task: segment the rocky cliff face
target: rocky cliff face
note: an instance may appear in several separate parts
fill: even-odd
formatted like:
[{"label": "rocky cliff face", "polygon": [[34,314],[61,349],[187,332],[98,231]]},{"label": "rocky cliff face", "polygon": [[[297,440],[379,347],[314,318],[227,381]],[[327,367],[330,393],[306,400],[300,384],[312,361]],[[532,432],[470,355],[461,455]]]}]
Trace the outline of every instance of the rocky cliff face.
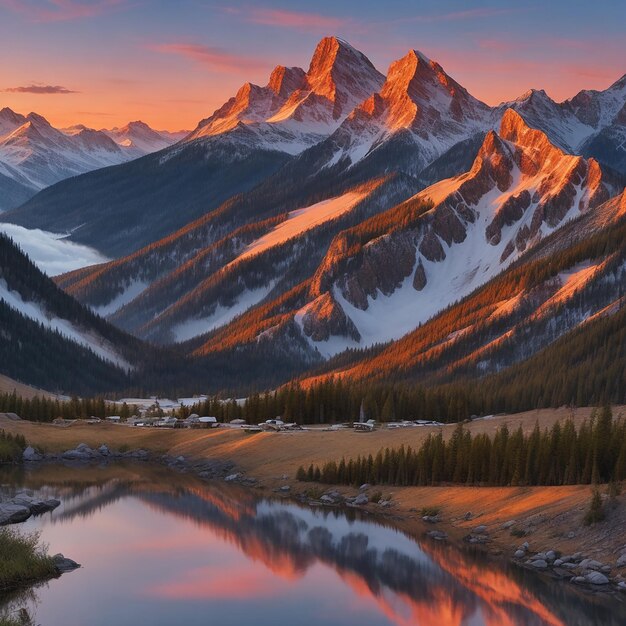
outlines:
[{"label": "rocky cliff face", "polygon": [[[396,338],[494,276],[520,254],[565,222],[599,205],[610,197],[597,162],[566,154],[550,143],[545,134],[529,127],[517,113],[510,109],[503,117],[499,132],[489,131],[469,172],[435,184],[408,201],[336,237],[312,282],[311,295],[317,303],[321,298],[327,307],[313,320],[319,307],[306,307],[307,324],[302,324],[302,331],[315,342],[332,334],[341,309],[353,323],[364,344]],[[406,312],[398,326],[381,317],[382,308]],[[376,329],[359,311],[369,314],[379,322]],[[333,309],[333,325],[324,311]],[[360,325],[367,325],[367,334]]]}]

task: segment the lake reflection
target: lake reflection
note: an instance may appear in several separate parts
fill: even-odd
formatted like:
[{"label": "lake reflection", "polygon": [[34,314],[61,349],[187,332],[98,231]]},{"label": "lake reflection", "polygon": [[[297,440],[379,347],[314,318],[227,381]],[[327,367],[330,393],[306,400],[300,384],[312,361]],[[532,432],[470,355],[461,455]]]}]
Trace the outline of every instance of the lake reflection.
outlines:
[{"label": "lake reflection", "polygon": [[392,527],[381,525],[350,511],[350,516],[334,510],[308,508],[278,500],[259,499],[254,492],[220,483],[206,483],[159,468],[132,465],[103,468],[77,468],[47,467],[28,474],[3,475],[2,483],[14,489],[22,486],[60,497],[64,504],[51,514],[30,521],[22,527],[39,530],[52,552],[61,552],[82,563],[84,567],[35,590],[36,599],[27,601],[42,626],[167,625],[349,625],[526,625],[625,624],[626,614],[618,596],[595,597],[578,594],[567,585],[545,580],[518,569],[502,568],[478,555],[471,555],[431,541],[419,542]]}]

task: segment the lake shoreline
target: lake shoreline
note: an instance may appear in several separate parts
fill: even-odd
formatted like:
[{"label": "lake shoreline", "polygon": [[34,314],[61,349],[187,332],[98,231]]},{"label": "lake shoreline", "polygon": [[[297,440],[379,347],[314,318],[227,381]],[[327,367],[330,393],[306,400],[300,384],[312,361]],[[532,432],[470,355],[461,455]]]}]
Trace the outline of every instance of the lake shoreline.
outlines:
[{"label": "lake shoreline", "polygon": [[[582,520],[589,505],[591,490],[589,485],[546,487],[475,487],[448,485],[427,487],[374,486],[369,490],[368,503],[357,507],[398,524],[417,537],[436,542],[433,531],[446,532],[448,542],[463,546],[475,545],[497,558],[504,558],[524,567],[530,555],[544,555],[547,567],[533,566],[533,570],[569,579],[579,573],[570,565],[553,572],[557,554],[572,556],[579,552],[596,562],[584,574],[609,566],[611,571],[601,572],[614,581],[607,587],[616,588],[626,578],[626,557],[626,496],[620,495],[611,501],[604,495],[607,520],[585,527]],[[110,460],[125,458],[155,461],[179,471],[192,472],[203,478],[229,479],[259,492],[292,498],[316,506],[339,506],[359,494],[359,489],[296,481],[297,466],[377,452],[387,446],[416,445],[431,429],[381,430],[373,433],[331,432],[318,427],[304,432],[246,434],[240,429],[221,428],[202,430],[141,429],[109,424],[88,425],[80,422],[63,426],[0,419],[0,427],[10,432],[23,434],[31,445],[43,448],[47,456],[60,460],[65,452],[73,450],[82,443],[94,450],[105,444],[110,451],[125,450]],[[501,416],[468,425],[473,432],[492,433],[503,423],[530,431],[538,421],[543,428],[573,415],[569,410],[545,410],[516,415]],[[324,502],[305,496],[312,489],[340,494],[342,503]],[[590,416],[591,408],[575,410],[572,418],[579,424]],[[370,502],[372,493],[382,491],[384,506]],[[437,520],[423,521],[423,508],[437,513]],[[524,557],[513,558],[516,552],[527,541],[529,545]],[[452,434],[455,424],[440,428],[445,438]],[[479,526],[486,526],[486,533],[475,532]],[[608,585],[593,585],[594,590]]]},{"label": "lake shoreline", "polygon": [[[558,548],[535,549],[532,534],[516,537],[511,531],[519,524],[518,520],[507,520],[499,525],[493,523],[492,511],[467,511],[460,517],[442,515],[442,509],[450,499],[450,491],[457,493],[461,490],[477,503],[481,492],[516,490],[536,496],[538,492],[547,493],[558,488],[547,487],[515,488],[463,487],[455,486],[386,488],[373,485],[364,485],[360,488],[298,481],[286,474],[273,478],[240,471],[233,461],[156,454],[142,449],[118,453],[105,447],[107,453],[99,458],[83,443],[74,451],[59,455],[49,455],[37,461],[29,461],[24,465],[58,464],[80,468],[99,462],[114,465],[120,462],[131,462],[159,466],[181,473],[188,473],[206,481],[222,480],[250,489],[262,497],[270,492],[272,497],[289,500],[315,508],[356,509],[376,519],[390,523],[419,541],[445,542],[460,550],[478,549],[499,562],[505,562],[572,585],[582,592],[607,593],[626,592],[626,582],[619,568],[611,567],[599,560],[597,551],[590,555],[581,548],[569,554]],[[417,497],[422,503],[422,510],[410,505]],[[381,496],[378,502],[371,501],[370,496],[380,492]],[[560,545],[555,538],[551,545]],[[570,544],[576,537],[568,537]],[[596,530],[592,527],[587,530],[592,533]],[[626,552],[626,545],[620,547]]]}]

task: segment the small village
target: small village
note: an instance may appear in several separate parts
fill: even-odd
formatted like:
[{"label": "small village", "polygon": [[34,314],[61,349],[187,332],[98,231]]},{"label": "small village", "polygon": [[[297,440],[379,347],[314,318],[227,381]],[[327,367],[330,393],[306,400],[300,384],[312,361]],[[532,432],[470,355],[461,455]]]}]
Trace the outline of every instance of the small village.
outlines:
[{"label": "small village", "polygon": [[227,422],[221,422],[214,416],[203,416],[196,413],[186,414],[188,407],[197,405],[205,397],[185,398],[176,401],[153,398],[146,399],[130,398],[121,401],[127,412],[130,405],[134,412],[131,416],[111,415],[103,419],[94,416],[85,421],[89,424],[98,424],[103,422],[139,428],[200,429],[227,428],[241,429],[248,433],[263,432],[276,432],[318,430],[334,431],[352,429],[357,432],[371,432],[380,428],[398,429],[405,428],[443,426],[443,422],[432,420],[403,420],[381,423],[373,419],[368,419],[365,410],[361,409],[358,421],[349,421],[332,424],[303,426],[294,422],[285,422],[280,415],[252,425],[240,418],[234,419]]}]

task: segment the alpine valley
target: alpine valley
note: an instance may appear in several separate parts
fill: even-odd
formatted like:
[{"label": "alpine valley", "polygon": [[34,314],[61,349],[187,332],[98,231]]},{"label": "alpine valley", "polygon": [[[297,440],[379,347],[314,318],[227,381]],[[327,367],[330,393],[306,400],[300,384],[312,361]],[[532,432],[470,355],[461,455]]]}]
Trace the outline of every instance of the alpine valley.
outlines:
[{"label": "alpine valley", "polygon": [[[334,381],[358,384],[417,383],[431,389],[456,388],[470,395],[477,379],[503,402],[523,383],[530,405],[626,400],[625,372],[626,192],[626,75],[603,91],[585,90],[560,103],[538,89],[494,107],[481,102],[421,51],[410,50],[381,73],[364,54],[337,37],[326,37],[318,43],[308,68],[276,66],[264,87],[245,82],[236,94],[188,133],[156,132],[140,121],[107,131],[78,126],[57,130],[38,114],[20,115],[5,107],[0,115],[0,218],[6,228],[55,234],[55,241],[91,250],[99,262],[48,278],[44,261],[30,260],[5,236],[1,243],[0,289],[3,343],[2,373],[24,383],[63,393],[184,392],[257,392],[290,383],[308,389]],[[547,373],[562,368],[558,380]]]}]

